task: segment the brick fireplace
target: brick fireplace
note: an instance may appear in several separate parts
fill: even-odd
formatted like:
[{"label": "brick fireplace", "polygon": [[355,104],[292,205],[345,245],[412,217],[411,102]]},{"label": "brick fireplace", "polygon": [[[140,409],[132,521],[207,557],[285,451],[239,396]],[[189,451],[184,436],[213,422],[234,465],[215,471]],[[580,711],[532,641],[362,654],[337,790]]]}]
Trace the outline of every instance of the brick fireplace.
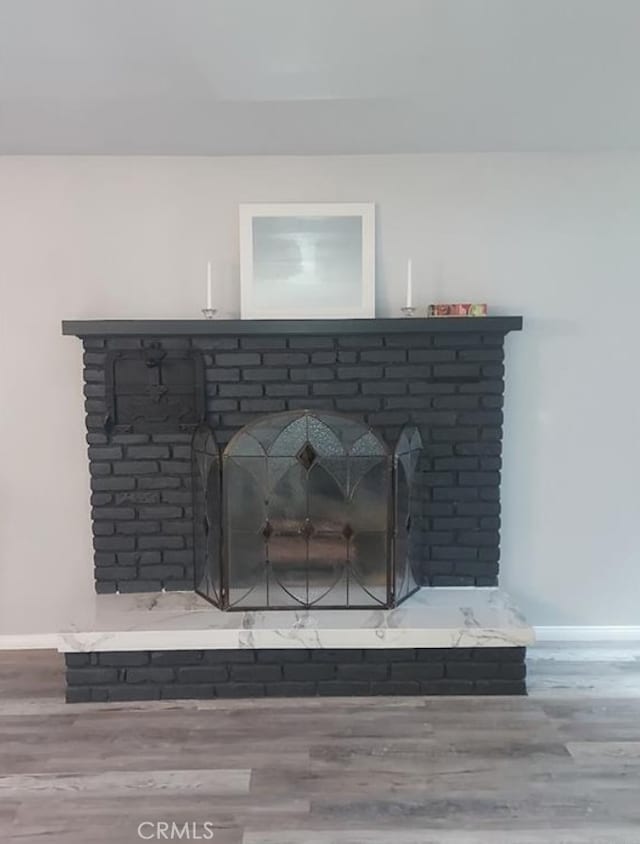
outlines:
[{"label": "brick fireplace", "polygon": [[81,337],[84,348],[84,387],[92,510],[96,592],[103,593],[193,589],[195,578],[192,445],[193,432],[204,423],[214,434],[218,448],[224,449],[234,434],[263,415],[300,410],[333,411],[367,424],[392,450],[405,426],[417,427],[422,440],[414,531],[418,583],[433,586],[487,586],[497,584],[499,563],[500,479],[504,384],[504,343],[507,332],[522,329],[521,317],[478,318],[303,321],[89,321],[64,323],[63,332]]},{"label": "brick fireplace", "polygon": [[[63,323],[63,333],[80,337],[84,348],[84,385],[97,601],[117,601],[118,619],[66,640],[69,701],[300,694],[525,694],[525,647],[532,639],[531,629],[497,585],[499,568],[500,488],[505,335],[522,329],[522,317],[279,321],[87,321]],[[271,485],[254,489],[245,481],[236,489],[237,511],[259,510],[252,524],[239,530],[252,535],[253,551],[240,544],[235,565],[265,555],[251,577],[286,589],[271,603],[261,585],[247,602],[233,606],[230,539],[237,527],[228,521],[231,464],[255,457],[258,442],[263,459],[290,460],[305,498],[315,464],[322,464],[338,487],[351,470],[333,460],[338,452],[307,434],[323,426],[348,432],[338,444],[347,463],[351,445],[363,436],[372,452],[358,448],[356,457],[382,461],[379,498],[367,498],[360,523],[354,516],[349,482],[342,482],[343,505],[330,504],[331,519],[316,502],[294,513],[260,509],[267,499],[283,498]],[[202,607],[177,596],[188,629],[173,633],[174,612],[133,623],[120,612],[134,593],[150,593],[148,606],[138,598],[133,611],[163,606],[171,594],[196,591],[223,609],[241,609],[237,623],[222,622],[223,613],[204,619]],[[311,574],[348,568],[355,560],[353,585],[365,583],[366,599],[317,602],[299,584]],[[361,537],[376,531],[384,575],[363,575],[373,545]],[[271,447],[287,427],[304,425],[307,433],[285,452]],[[410,484],[398,494],[399,454],[413,449]],[[282,560],[305,557],[295,573],[276,571],[273,548],[280,545]],[[292,662],[323,663],[321,684],[312,670],[291,669]],[[404,565],[411,576],[398,591],[396,573]],[[349,608],[378,605],[382,615]],[[397,610],[391,609],[417,587],[418,592]],[[255,613],[263,607],[297,612]],[[350,668],[355,659],[376,668]],[[400,659],[404,683],[397,683]]]}]

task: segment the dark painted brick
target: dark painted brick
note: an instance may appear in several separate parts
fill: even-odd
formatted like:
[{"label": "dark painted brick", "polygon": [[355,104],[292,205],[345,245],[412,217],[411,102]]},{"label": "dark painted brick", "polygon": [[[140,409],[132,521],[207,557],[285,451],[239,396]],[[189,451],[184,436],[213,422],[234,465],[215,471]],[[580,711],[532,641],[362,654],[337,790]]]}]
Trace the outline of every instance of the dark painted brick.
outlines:
[{"label": "dark painted brick", "polygon": [[453,394],[456,389],[456,385],[452,383],[429,381],[415,381],[408,384],[410,394],[425,395],[432,395]]},{"label": "dark painted brick", "polygon": [[102,652],[98,654],[99,663],[101,666],[114,667],[129,667],[140,666],[148,664],[150,660],[149,653],[145,651],[134,651],[130,652]]},{"label": "dark painted brick", "polygon": [[144,475],[155,474],[159,472],[159,467],[157,462],[153,461],[133,461],[125,460],[114,464],[114,473],[117,475]]},{"label": "dark painted brick", "polygon": [[370,694],[370,685],[368,682],[330,681],[323,681],[318,683],[318,693],[322,696],[365,696]]},{"label": "dark painted brick", "polygon": [[464,425],[501,426],[503,423],[503,415],[501,411],[480,410],[472,412],[461,412],[459,415],[459,423]]},{"label": "dark painted brick", "polygon": [[432,560],[477,560],[477,552],[475,548],[471,547],[461,547],[457,545],[450,546],[446,545],[433,545],[430,550]]},{"label": "dark painted brick", "polygon": [[214,687],[216,693],[219,698],[238,698],[261,697],[265,695],[265,688],[263,684],[259,683],[250,683],[224,683]]},{"label": "dark painted brick", "polygon": [[121,534],[137,536],[144,535],[151,535],[159,533],[160,529],[160,522],[156,521],[144,521],[134,520],[136,521],[118,523],[117,528],[117,532]]},{"label": "dark painted brick", "polygon": [[[383,381],[364,382],[360,385],[363,395],[380,395],[382,396],[407,394],[407,384],[399,381]],[[342,386],[349,386],[358,387],[350,382],[345,382]],[[422,398],[422,407],[427,403]]]},{"label": "dark painted brick", "polygon": [[265,684],[265,695],[271,697],[304,697],[315,696],[317,693],[317,687],[315,683],[311,682],[289,682],[284,681],[272,684],[269,683]]},{"label": "dark painted brick", "polygon": [[119,446],[110,445],[112,446],[90,446],[88,450],[89,460],[116,460],[122,458],[122,448]]},{"label": "dark painted brick", "polygon": [[165,445],[155,445],[137,445],[127,447],[126,452],[127,459],[137,460],[140,459],[153,459],[170,458],[170,453],[169,446]]},{"label": "dark painted brick", "polygon": [[513,681],[497,679],[484,680],[480,679],[475,682],[474,686],[476,694],[503,695],[522,695],[526,694],[526,684],[522,681]]},{"label": "dark painted brick", "polygon": [[140,519],[161,519],[180,518],[183,512],[182,507],[170,505],[156,505],[147,507],[145,506],[139,507],[138,512]]},{"label": "dark painted brick", "polygon": [[161,590],[163,585],[160,580],[153,580],[139,579],[141,580],[129,581],[122,581],[118,583],[118,589],[121,593],[156,592]]},{"label": "dark painted brick", "polygon": [[366,662],[371,662],[376,663],[381,662],[385,663],[402,662],[408,662],[415,659],[416,653],[415,649],[409,648],[385,649],[368,649],[364,651],[364,658]]},{"label": "dark painted brick", "polygon": [[331,382],[331,383],[323,382],[313,383],[312,388],[314,395],[341,396],[355,395],[358,391],[358,382]]},{"label": "dark painted brick", "polygon": [[463,486],[497,486],[500,481],[500,476],[499,472],[474,471],[463,471],[459,473],[458,480],[459,484]]},{"label": "dark painted brick", "polygon": [[287,369],[263,367],[259,369],[244,369],[242,373],[244,381],[256,381],[260,382],[275,381],[284,381],[287,377]]},{"label": "dark painted brick", "polygon": [[83,703],[90,702],[92,698],[91,695],[92,690],[90,686],[84,687],[67,687],[65,694],[65,701],[68,703]]},{"label": "dark painted brick", "polygon": [[259,353],[242,351],[244,352],[218,352],[215,356],[215,362],[216,366],[244,367],[245,366],[255,366],[261,364],[261,357]]},{"label": "dark painted brick", "polygon": [[338,346],[345,348],[361,348],[364,346],[372,348],[377,347],[381,347],[383,344],[383,336],[368,335],[364,336],[361,335],[349,336],[344,335],[337,338]]},{"label": "dark painted brick", "polygon": [[460,384],[459,389],[461,393],[472,393],[484,395],[502,395],[504,391],[504,382],[500,380],[484,378],[478,381]]},{"label": "dark painted brick", "polygon": [[296,681],[312,681],[329,680],[335,677],[336,671],[335,665],[331,663],[315,662],[307,662],[298,664],[285,664],[283,667],[283,675],[285,680]]},{"label": "dark painted brick", "polygon": [[461,545],[468,546],[498,546],[499,542],[499,533],[496,531],[489,531],[475,530],[477,531],[464,532],[458,533],[458,541]]},{"label": "dark painted brick", "polygon": [[294,366],[307,365],[309,362],[309,355],[301,352],[276,352],[263,355],[263,364],[270,366]]},{"label": "dark painted brick", "polygon": [[362,662],[353,664],[339,664],[337,667],[337,679],[349,681],[384,680],[387,676],[389,668],[388,664],[379,663]]},{"label": "dark painted brick", "polygon": [[281,666],[264,664],[261,665],[255,664],[249,665],[234,665],[230,666],[230,677],[232,682],[242,682],[255,683],[276,682],[282,678],[282,671]]},{"label": "dark painted brick", "polygon": [[141,683],[149,683],[160,684],[172,682],[175,676],[174,668],[168,667],[147,666],[138,668],[131,668],[126,670],[126,682],[134,684]]},{"label": "dark painted brick", "polygon": [[191,505],[192,499],[192,493],[184,490],[170,490],[162,492],[162,502],[167,504],[182,505],[188,506]]},{"label": "dark painted brick", "polygon": [[196,665],[192,666],[179,667],[177,670],[177,678],[179,683],[218,683],[225,682],[228,678],[228,671],[226,666],[222,665],[215,666],[211,665]]},{"label": "dark painted brick", "polygon": [[283,384],[269,384],[265,385],[265,391],[267,396],[272,397],[299,397],[308,395],[309,389],[309,385],[305,383],[285,383]]},{"label": "dark painted brick", "polygon": [[83,667],[81,668],[68,668],[66,672],[66,679],[68,684],[72,686],[79,685],[87,686],[100,685],[116,682],[118,674],[116,668],[98,667]]},{"label": "dark painted brick", "polygon": [[155,651],[150,653],[150,660],[152,665],[163,666],[187,666],[201,664],[203,657],[203,651],[197,650],[178,650],[176,651]]},{"label": "dark painted brick", "polygon": [[143,444],[149,442],[150,436],[147,434],[114,434],[112,437],[112,442],[124,445]]},{"label": "dark painted brick", "polygon": [[430,662],[414,661],[407,663],[395,663],[391,665],[391,679],[396,680],[411,680],[416,681],[434,679],[443,677],[445,670],[444,663],[438,662]]},{"label": "dark painted brick", "polygon": [[311,655],[312,661],[317,662],[342,663],[352,663],[360,661],[364,658],[362,649],[323,649],[321,650],[312,650]]},{"label": "dark painted brick", "polygon": [[320,381],[329,381],[335,379],[335,372],[333,369],[326,367],[311,367],[303,369],[292,369],[290,372],[291,381],[307,381],[311,382]]},{"label": "dark painted brick", "polygon": [[257,661],[260,663],[277,663],[279,664],[308,662],[310,658],[310,653],[308,649],[299,648],[297,649],[260,649],[256,651]]},{"label": "dark painted brick", "polygon": [[472,661],[464,662],[447,661],[445,664],[447,678],[454,679],[469,679],[492,678],[497,676],[499,671],[499,663],[487,662],[476,662]]},{"label": "dark painted brick", "polygon": [[92,477],[101,477],[111,475],[112,471],[112,464],[107,462],[92,462],[89,467],[89,472]]},{"label": "dark painted brick", "polygon": [[209,650],[204,652],[202,661],[206,664],[224,664],[228,663],[237,664],[247,664],[255,662],[255,651],[248,649],[234,650],[224,649],[218,650]]},{"label": "dark painted brick", "polygon": [[455,445],[455,453],[462,455],[493,456],[499,456],[501,452],[501,447],[500,443],[492,442],[469,442],[467,443],[460,443]]},{"label": "dark painted brick", "polygon": [[406,696],[421,694],[420,684],[415,681],[399,681],[387,680],[383,682],[373,682],[371,685],[371,695]]},{"label": "dark painted brick", "polygon": [[390,366],[385,368],[384,375],[387,378],[416,379],[425,379],[431,377],[431,366],[424,364],[408,364],[404,365]]},{"label": "dark painted brick", "polygon": [[121,507],[94,507],[92,511],[92,518],[95,520],[129,520],[135,518],[135,511],[133,508]]},{"label": "dark painted brick", "polygon": [[284,411],[286,406],[283,399],[256,398],[254,399],[243,399],[240,403],[240,408],[242,412],[262,413],[266,414],[275,412]]},{"label": "dark painted brick", "polygon": [[199,699],[213,699],[216,695],[213,684],[194,684],[178,683],[176,684],[171,684],[161,687],[160,697],[167,700],[176,699],[180,700]]},{"label": "dark painted brick", "polygon": [[293,349],[311,349],[316,350],[333,348],[334,344],[334,340],[332,337],[322,336],[293,336],[289,338],[289,347]]},{"label": "dark painted brick", "polygon": [[421,693],[428,696],[443,695],[470,695],[474,694],[474,682],[471,680],[447,680],[434,680],[421,682]]},{"label": "dark painted brick", "polygon": [[504,358],[504,351],[502,347],[486,348],[460,349],[457,354],[459,360],[463,361],[482,362],[501,362]]},{"label": "dark painted brick", "polygon": [[455,360],[455,351],[443,349],[416,349],[414,350],[409,350],[408,359],[410,363],[435,363],[446,362]]},{"label": "dark painted brick", "polygon": [[343,366],[341,365],[337,367],[337,375],[339,379],[348,380],[356,379],[363,380],[368,380],[383,377],[383,368],[380,366]]},{"label": "dark painted brick", "polygon": [[[94,586],[97,594],[114,594],[117,590],[117,584],[114,582],[104,582],[96,579]],[[98,577],[100,572],[97,572]]]},{"label": "dark painted brick", "polygon": [[163,551],[168,550],[182,549],[184,546],[184,539],[180,536],[141,536],[138,540],[139,549],[158,549]]},{"label": "dark painted brick", "polygon": [[223,369],[218,367],[214,369],[207,368],[205,375],[206,375],[206,380],[221,384],[237,382],[240,380],[240,369],[236,368]]},{"label": "dark painted brick", "polygon": [[455,425],[449,428],[434,428],[431,433],[434,442],[444,442],[473,441],[478,439],[478,429],[470,427],[460,427]]},{"label": "dark painted brick", "polygon": [[232,398],[235,397],[241,398],[262,396],[263,388],[261,384],[249,384],[242,382],[237,384],[220,384],[218,391],[220,396]]},{"label": "dark painted brick", "polygon": [[360,354],[360,360],[364,363],[401,363],[407,360],[407,352],[403,349],[393,349],[388,348],[376,350],[363,350]]},{"label": "dark painted brick", "polygon": [[181,481],[179,478],[164,476],[159,476],[157,477],[141,477],[137,479],[137,485],[139,489],[144,490],[173,489],[181,486]]},{"label": "dark painted brick", "polygon": [[190,550],[163,550],[162,557],[164,563],[171,564],[190,564],[193,560],[193,552]]},{"label": "dark painted brick", "polygon": [[240,346],[244,349],[284,349],[286,346],[286,338],[267,335],[262,336],[249,336],[240,338]]},{"label": "dark painted brick", "polygon": [[338,410],[346,413],[363,412],[368,413],[378,411],[381,405],[381,399],[370,396],[362,396],[353,398],[337,398],[335,404]]},{"label": "dark painted brick", "polygon": [[131,684],[125,685],[107,687],[107,694],[110,701],[117,702],[121,701],[148,700],[156,700],[160,698],[161,687],[154,684],[141,684],[137,685]]},{"label": "dark painted brick", "polygon": [[91,665],[91,654],[87,653],[64,653],[66,667],[73,668]]},{"label": "dark painted brick", "polygon": [[134,549],[135,545],[135,541],[133,537],[119,536],[113,537],[94,537],[94,548],[98,551],[129,551]]}]

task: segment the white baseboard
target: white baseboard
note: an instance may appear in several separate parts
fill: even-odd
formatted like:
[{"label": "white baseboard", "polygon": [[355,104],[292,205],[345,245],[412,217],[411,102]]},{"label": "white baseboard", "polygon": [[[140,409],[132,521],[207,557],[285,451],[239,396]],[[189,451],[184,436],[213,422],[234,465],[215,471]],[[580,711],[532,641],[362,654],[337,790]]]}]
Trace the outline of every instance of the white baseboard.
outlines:
[{"label": "white baseboard", "polygon": [[535,626],[534,629],[537,642],[555,642],[570,643],[593,642],[640,642],[640,626]]},{"label": "white baseboard", "polygon": [[42,634],[0,634],[0,651],[5,650],[57,650],[60,642],[60,637],[56,634]]}]

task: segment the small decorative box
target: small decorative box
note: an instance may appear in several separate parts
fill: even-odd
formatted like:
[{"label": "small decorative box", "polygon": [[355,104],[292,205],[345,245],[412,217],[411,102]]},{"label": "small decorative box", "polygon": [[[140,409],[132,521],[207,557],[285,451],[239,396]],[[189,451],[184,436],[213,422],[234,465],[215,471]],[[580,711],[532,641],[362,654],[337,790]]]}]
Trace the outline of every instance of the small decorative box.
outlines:
[{"label": "small decorative box", "polygon": [[432,317],[464,316],[479,317],[487,315],[487,303],[467,304],[454,303],[456,304],[433,304],[429,306],[428,315]]}]

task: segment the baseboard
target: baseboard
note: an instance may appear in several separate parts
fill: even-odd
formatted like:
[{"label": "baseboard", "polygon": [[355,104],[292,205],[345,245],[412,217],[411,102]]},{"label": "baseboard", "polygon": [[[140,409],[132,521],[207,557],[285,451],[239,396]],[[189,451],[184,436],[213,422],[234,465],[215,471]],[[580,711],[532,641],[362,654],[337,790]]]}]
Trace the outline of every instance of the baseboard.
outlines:
[{"label": "baseboard", "polygon": [[60,643],[60,638],[58,634],[50,634],[40,633],[38,634],[0,634],[0,651],[17,650],[58,650]]},{"label": "baseboard", "polygon": [[583,642],[640,642],[640,626],[533,626],[537,643],[548,642],[578,643]]}]

